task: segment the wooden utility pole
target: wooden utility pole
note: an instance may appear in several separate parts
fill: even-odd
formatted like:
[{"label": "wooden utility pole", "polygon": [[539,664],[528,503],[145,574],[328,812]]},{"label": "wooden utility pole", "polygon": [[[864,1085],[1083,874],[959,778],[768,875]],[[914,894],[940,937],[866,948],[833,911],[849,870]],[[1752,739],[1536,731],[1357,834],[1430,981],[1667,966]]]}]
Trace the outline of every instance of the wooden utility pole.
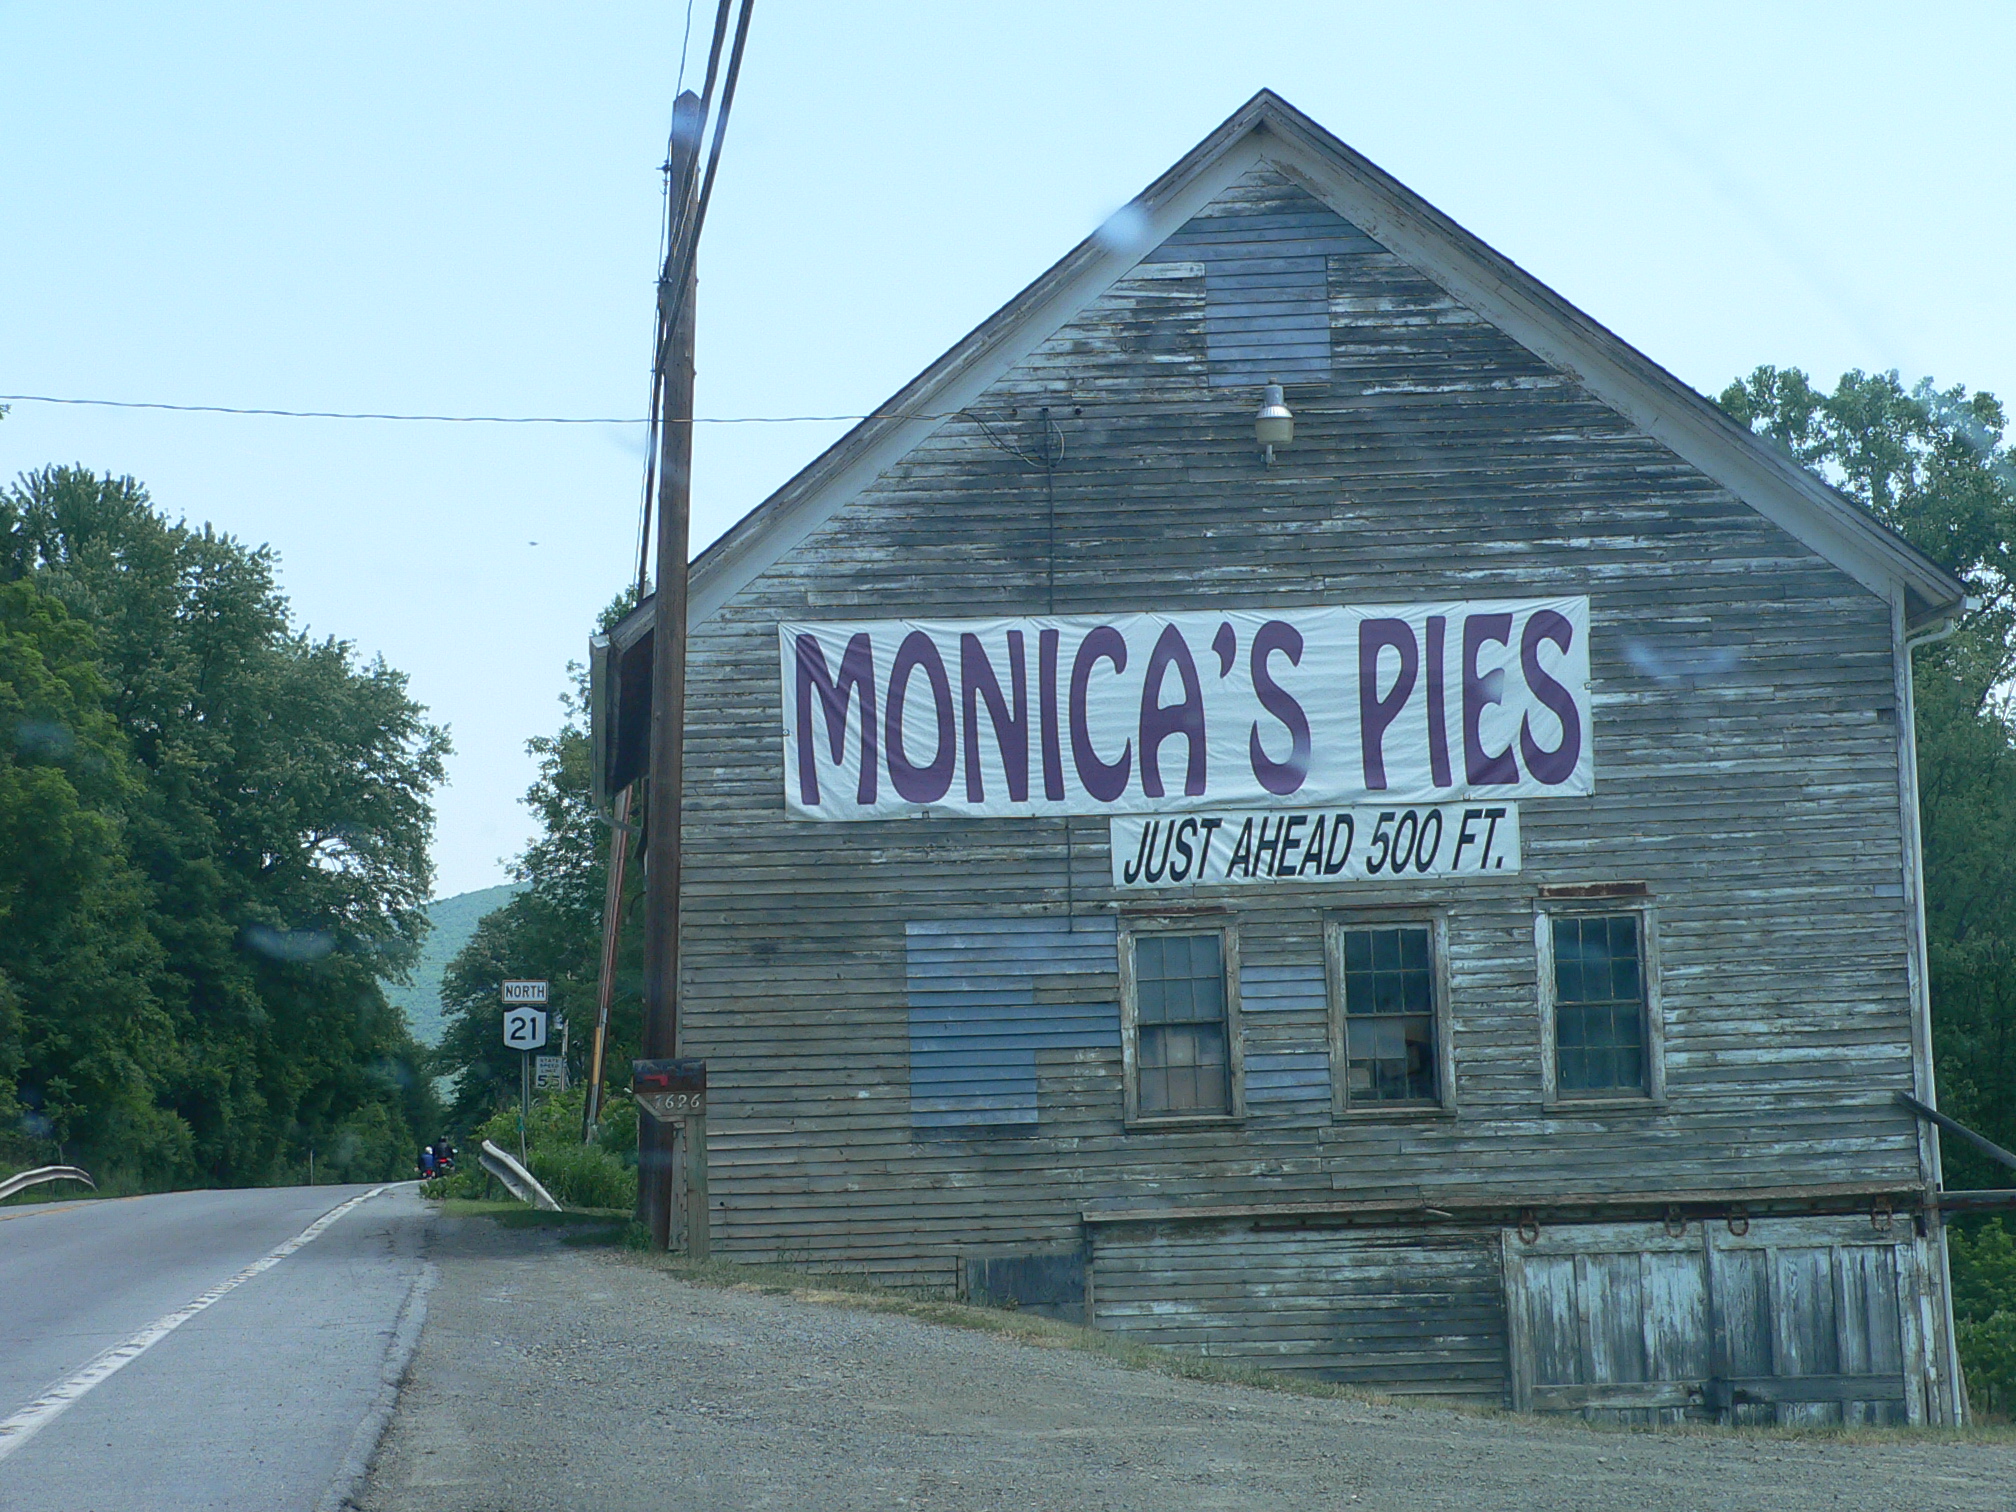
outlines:
[{"label": "wooden utility pole", "polygon": [[[679,1054],[680,849],[683,800],[683,753],[694,366],[694,280],[692,258],[685,259],[684,289],[673,289],[680,237],[668,237],[667,261],[660,282],[660,454],[648,800],[646,814],[642,1059],[669,1059]],[[679,1125],[639,1117],[639,1207],[656,1249],[671,1248]],[[683,208],[691,205],[700,144],[702,99],[689,90],[676,101],[669,186],[677,228]]]},{"label": "wooden utility pole", "polygon": [[633,785],[626,785],[614,801],[605,896],[602,943],[599,961],[597,1002],[584,1103],[583,1142],[594,1141],[606,1099],[605,1072],[609,1019],[613,999],[627,856],[629,851]]}]

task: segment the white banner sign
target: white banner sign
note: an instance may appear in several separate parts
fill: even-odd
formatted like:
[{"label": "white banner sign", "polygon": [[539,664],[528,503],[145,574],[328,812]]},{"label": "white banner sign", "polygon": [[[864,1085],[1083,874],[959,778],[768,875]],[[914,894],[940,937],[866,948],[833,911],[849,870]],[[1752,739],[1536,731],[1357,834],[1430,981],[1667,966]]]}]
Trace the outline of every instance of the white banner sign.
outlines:
[{"label": "white banner sign", "polygon": [[803,818],[846,821],[924,813],[985,817],[1482,801],[1590,793],[1593,783],[1586,597],[1355,607],[1046,618],[779,625],[786,807]]},{"label": "white banner sign", "polygon": [[1517,804],[1487,804],[1115,817],[1110,826],[1114,886],[1130,888],[1295,882],[1330,883],[1501,875],[1521,870]]}]

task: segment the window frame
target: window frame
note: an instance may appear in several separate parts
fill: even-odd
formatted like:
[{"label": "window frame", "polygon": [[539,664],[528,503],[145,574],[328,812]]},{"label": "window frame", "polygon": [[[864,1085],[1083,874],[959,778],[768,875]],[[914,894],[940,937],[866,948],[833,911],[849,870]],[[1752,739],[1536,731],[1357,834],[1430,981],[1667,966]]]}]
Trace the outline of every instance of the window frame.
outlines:
[{"label": "window frame", "polygon": [[[1661,1109],[1668,1103],[1664,1058],[1665,1038],[1656,903],[1641,886],[1628,891],[1590,892],[1568,897],[1539,897],[1535,912],[1536,980],[1539,1015],[1543,1107],[1549,1112],[1603,1109]],[[1646,1072],[1643,1091],[1607,1090],[1591,1093],[1563,1093],[1559,1087],[1556,984],[1554,950],[1554,920],[1563,917],[1612,917],[1623,915],[1636,917],[1640,952],[1641,1006]]]},{"label": "window frame", "polygon": [[[1353,1122],[1450,1116],[1456,1111],[1456,1078],[1449,982],[1448,908],[1412,906],[1403,908],[1350,910],[1328,914],[1323,922],[1333,1119]],[[1355,931],[1424,926],[1429,930],[1431,1019],[1435,1042],[1436,1096],[1432,1099],[1351,1101],[1349,1094],[1348,1013],[1342,937]]]},{"label": "window frame", "polygon": [[[1237,1126],[1246,1119],[1243,1049],[1239,1003],[1239,955],[1237,926],[1221,915],[1138,915],[1121,918],[1117,934],[1123,1069],[1123,1124],[1126,1129],[1143,1131]],[[1228,1111],[1221,1113],[1142,1113],[1139,1095],[1139,1033],[1134,941],[1142,935],[1188,935],[1216,933],[1221,941],[1221,963],[1225,976],[1225,1027],[1228,1063]]]}]

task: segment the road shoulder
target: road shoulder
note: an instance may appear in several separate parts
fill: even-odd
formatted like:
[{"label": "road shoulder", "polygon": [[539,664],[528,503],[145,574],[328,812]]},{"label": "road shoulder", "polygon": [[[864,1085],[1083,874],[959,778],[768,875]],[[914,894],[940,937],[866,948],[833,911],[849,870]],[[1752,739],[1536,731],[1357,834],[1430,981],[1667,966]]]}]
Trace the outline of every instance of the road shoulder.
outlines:
[{"label": "road shoulder", "polygon": [[763,1286],[735,1288],[681,1281],[647,1258],[565,1244],[553,1230],[510,1229],[480,1217],[445,1217],[436,1231],[441,1280],[395,1416],[360,1502],[370,1512],[531,1512],[535,1509],[991,1507],[1214,1508],[1574,1509],[1813,1508],[1895,1511],[1901,1504],[2004,1511],[2016,1471],[2016,1443],[1902,1435],[1849,1440],[1726,1433],[1624,1433],[1380,1401],[1314,1397],[1133,1369],[1104,1357],[875,1308],[841,1292],[821,1301]]}]

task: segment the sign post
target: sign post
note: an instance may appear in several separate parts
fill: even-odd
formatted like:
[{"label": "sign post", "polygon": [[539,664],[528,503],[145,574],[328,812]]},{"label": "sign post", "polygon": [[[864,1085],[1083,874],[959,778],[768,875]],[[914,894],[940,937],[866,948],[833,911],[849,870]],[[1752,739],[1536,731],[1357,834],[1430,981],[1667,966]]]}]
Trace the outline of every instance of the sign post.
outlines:
[{"label": "sign post", "polygon": [[548,1018],[545,1008],[548,998],[548,982],[544,980],[508,979],[502,983],[501,994],[504,1005],[503,1036],[505,1046],[521,1051],[521,1111],[519,1121],[520,1161],[527,1160],[527,1126],[532,1084],[531,1053],[546,1046],[548,1034]]}]

